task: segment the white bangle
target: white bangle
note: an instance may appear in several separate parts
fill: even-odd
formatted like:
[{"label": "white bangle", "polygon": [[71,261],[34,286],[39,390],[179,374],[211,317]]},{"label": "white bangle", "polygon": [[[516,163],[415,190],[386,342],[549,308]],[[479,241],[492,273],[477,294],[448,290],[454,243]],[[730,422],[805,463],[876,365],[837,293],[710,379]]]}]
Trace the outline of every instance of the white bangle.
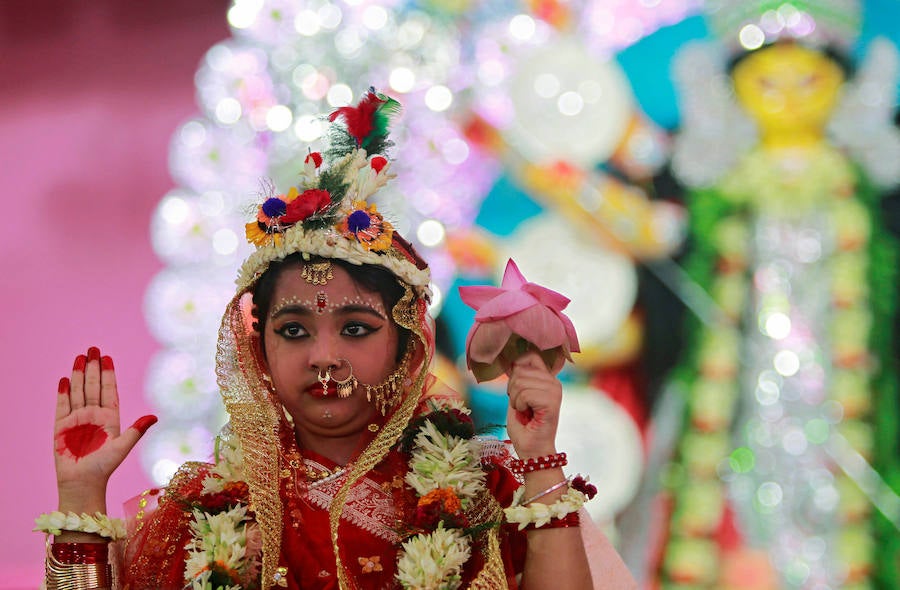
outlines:
[{"label": "white bangle", "polygon": [[98,512],[93,515],[83,514],[79,515],[73,512],[65,513],[56,511],[40,515],[35,521],[36,527],[32,530],[60,536],[63,531],[92,533],[115,541],[126,537],[126,529],[123,519],[112,519],[105,515]]},{"label": "white bangle", "polygon": [[509,508],[505,508],[504,513],[508,523],[517,523],[520,531],[532,524],[537,528],[544,526],[553,519],[560,519],[571,513],[576,512],[583,506],[587,499],[586,495],[577,489],[570,489],[556,502],[549,505],[540,503],[523,505],[520,502],[523,491],[521,487],[515,493],[513,504]]}]

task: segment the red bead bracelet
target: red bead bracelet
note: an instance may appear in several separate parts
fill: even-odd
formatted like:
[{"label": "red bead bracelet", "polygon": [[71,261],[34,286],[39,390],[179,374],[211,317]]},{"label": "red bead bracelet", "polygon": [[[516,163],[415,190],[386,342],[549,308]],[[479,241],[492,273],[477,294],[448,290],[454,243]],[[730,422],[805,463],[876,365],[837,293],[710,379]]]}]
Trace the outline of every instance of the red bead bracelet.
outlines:
[{"label": "red bead bracelet", "polygon": [[567,462],[566,453],[562,452],[551,455],[530,458],[525,460],[517,459],[513,459],[510,463],[510,470],[516,474],[524,474],[536,471],[566,466]]}]

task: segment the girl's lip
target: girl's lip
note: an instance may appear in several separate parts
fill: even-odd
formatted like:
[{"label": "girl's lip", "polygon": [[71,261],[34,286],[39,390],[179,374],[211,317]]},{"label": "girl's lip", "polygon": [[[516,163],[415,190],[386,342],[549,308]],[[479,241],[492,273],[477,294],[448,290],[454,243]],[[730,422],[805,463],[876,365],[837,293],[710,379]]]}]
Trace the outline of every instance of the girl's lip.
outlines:
[{"label": "girl's lip", "polygon": [[308,387],[306,390],[307,393],[314,397],[323,397],[336,395],[337,390],[336,386],[329,384],[327,390],[319,383],[317,382]]}]

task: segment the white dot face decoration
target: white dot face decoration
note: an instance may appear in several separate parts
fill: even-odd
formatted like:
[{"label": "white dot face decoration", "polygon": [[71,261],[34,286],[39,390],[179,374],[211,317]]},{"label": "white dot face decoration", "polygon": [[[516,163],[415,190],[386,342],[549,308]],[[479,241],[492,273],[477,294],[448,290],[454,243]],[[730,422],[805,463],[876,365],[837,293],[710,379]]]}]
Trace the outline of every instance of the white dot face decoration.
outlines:
[{"label": "white dot face decoration", "polygon": [[591,167],[609,158],[620,142],[630,121],[633,101],[628,80],[615,61],[600,59],[590,54],[576,39],[562,37],[522,54],[508,82],[509,95],[514,111],[514,120],[507,133],[510,142],[516,144],[529,159],[540,162],[563,161],[584,167]]}]

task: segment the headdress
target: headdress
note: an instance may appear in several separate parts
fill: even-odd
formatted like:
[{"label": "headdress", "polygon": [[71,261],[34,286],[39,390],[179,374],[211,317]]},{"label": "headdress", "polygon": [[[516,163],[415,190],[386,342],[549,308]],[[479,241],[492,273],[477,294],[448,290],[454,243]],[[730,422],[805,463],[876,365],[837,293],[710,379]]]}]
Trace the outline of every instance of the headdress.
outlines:
[{"label": "headdress", "polygon": [[251,287],[273,261],[280,260],[293,253],[339,259],[356,264],[370,264],[384,267],[411,286],[420,297],[428,298],[430,274],[425,263],[395,231],[391,225],[368,199],[391,179],[390,162],[384,153],[393,144],[388,138],[388,122],[400,109],[399,102],[370,89],[357,105],[339,108],[331,114],[328,136],[330,147],[325,153],[311,152],[306,156],[299,183],[285,194],[268,195],[259,206],[255,220],[246,225],[246,238],[258,248],[242,265],[237,283],[240,291]]},{"label": "headdress", "polygon": [[430,275],[425,263],[368,199],[392,177],[385,150],[391,145],[387,130],[389,119],[399,111],[399,103],[370,89],[356,106],[341,107],[329,116],[328,149],[323,153],[311,152],[306,156],[298,185],[284,194],[266,194],[246,229],[247,239],[257,247],[240,268],[237,293],[227,307],[220,329],[216,362],[218,383],[231,419],[231,429],[240,440],[243,449],[246,480],[263,537],[262,588],[273,586],[280,551],[283,509],[279,486],[281,474],[279,433],[289,427],[279,401],[267,386],[253,328],[251,291],[270,264],[297,253],[307,260],[319,257],[384,267],[396,276],[406,291],[391,312],[398,325],[411,331],[412,341],[421,351],[376,437],[355,462],[329,510],[332,540],[342,589],[346,584],[338,543],[338,521],[350,488],[387,454],[409,422],[422,395],[434,344],[427,312]]},{"label": "headdress", "polygon": [[782,40],[793,40],[817,47],[834,46],[848,52],[858,36],[861,24],[861,12],[858,0],[707,0],[707,20],[714,32],[732,53],[755,48]]}]

